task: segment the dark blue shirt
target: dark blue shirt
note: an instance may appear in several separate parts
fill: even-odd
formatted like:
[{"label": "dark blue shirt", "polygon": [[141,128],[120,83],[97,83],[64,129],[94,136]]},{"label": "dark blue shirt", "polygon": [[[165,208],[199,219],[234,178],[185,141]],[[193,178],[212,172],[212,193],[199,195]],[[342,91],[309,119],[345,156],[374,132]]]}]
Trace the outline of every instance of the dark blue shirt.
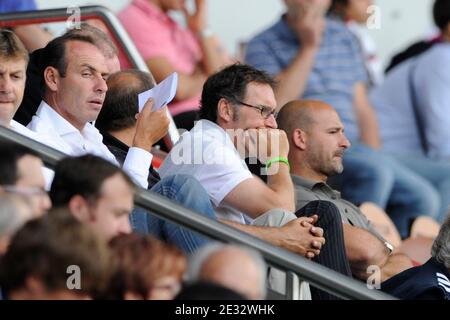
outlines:
[{"label": "dark blue shirt", "polygon": [[382,283],[381,290],[394,296],[401,299],[416,300],[421,299],[450,300],[450,271],[441,263],[432,258],[423,265],[406,270]]}]

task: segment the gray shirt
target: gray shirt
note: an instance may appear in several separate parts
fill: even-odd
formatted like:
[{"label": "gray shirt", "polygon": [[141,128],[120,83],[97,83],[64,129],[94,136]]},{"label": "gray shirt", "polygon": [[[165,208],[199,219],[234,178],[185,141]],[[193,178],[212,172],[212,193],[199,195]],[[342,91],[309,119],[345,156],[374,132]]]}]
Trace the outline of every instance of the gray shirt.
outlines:
[{"label": "gray shirt", "polygon": [[340,192],[333,190],[330,186],[323,182],[315,182],[296,175],[291,175],[295,187],[296,205],[296,210],[300,209],[312,201],[321,200],[332,202],[338,208],[342,221],[356,227],[364,229],[368,231],[383,242],[386,241],[374,228],[357,206],[341,198]]}]

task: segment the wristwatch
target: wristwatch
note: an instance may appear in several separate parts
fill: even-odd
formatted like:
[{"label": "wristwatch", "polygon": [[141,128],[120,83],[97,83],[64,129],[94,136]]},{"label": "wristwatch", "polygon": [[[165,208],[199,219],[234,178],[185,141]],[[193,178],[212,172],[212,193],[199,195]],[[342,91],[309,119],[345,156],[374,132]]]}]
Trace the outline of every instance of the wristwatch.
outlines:
[{"label": "wristwatch", "polygon": [[386,240],[384,243],[385,246],[388,250],[389,251],[389,255],[393,255],[392,254],[394,250],[394,246],[388,242]]}]

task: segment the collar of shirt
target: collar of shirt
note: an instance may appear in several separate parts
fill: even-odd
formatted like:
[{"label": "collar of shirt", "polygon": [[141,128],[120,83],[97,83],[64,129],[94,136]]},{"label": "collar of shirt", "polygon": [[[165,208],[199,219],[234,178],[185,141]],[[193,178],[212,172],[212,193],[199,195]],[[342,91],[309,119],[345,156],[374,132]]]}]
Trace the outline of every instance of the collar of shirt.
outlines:
[{"label": "collar of shirt", "polygon": [[294,185],[298,185],[315,192],[320,191],[324,193],[326,195],[333,199],[340,199],[341,197],[340,192],[337,191],[331,188],[330,186],[323,182],[316,182],[302,177],[297,175],[291,175]]},{"label": "collar of shirt", "polygon": [[176,24],[174,20],[163,11],[157,6],[149,1],[147,0],[134,0],[132,4],[132,5],[136,7],[145,13],[148,17],[152,19],[156,19],[167,24]]}]

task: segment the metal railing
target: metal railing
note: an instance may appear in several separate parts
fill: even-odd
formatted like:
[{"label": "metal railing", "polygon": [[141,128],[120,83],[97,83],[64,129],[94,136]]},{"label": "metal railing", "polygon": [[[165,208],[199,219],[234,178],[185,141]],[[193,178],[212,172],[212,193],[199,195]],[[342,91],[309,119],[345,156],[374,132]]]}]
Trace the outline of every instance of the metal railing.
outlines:
[{"label": "metal railing", "polygon": [[[120,51],[122,51],[132,67],[149,73],[148,67],[128,34],[118,19],[112,11],[105,7],[101,6],[81,6],[79,11],[80,15],[80,20],[98,19],[102,21],[108,30],[114,42]],[[66,21],[73,13],[66,8],[49,9],[34,11],[25,11],[0,14],[0,27],[12,27],[24,25],[47,23],[62,22]],[[164,140],[169,149],[177,142],[180,136],[171,114],[167,112],[170,122],[168,134]]]},{"label": "metal railing", "polygon": [[[372,300],[385,299],[389,300],[395,298],[376,290],[370,290],[360,282],[352,279],[283,249],[273,246],[261,240],[226,225],[203,216],[179,205],[162,196],[143,189],[138,189],[135,199],[135,204],[153,213],[162,218],[222,242],[241,244],[259,251],[268,264],[285,271],[291,271],[298,275],[303,280],[308,281],[311,285],[346,299],[368,299]],[[53,168],[60,159],[65,156],[63,153],[41,144],[4,127],[0,126],[0,141],[5,140],[29,147],[39,154],[47,166]]]}]

